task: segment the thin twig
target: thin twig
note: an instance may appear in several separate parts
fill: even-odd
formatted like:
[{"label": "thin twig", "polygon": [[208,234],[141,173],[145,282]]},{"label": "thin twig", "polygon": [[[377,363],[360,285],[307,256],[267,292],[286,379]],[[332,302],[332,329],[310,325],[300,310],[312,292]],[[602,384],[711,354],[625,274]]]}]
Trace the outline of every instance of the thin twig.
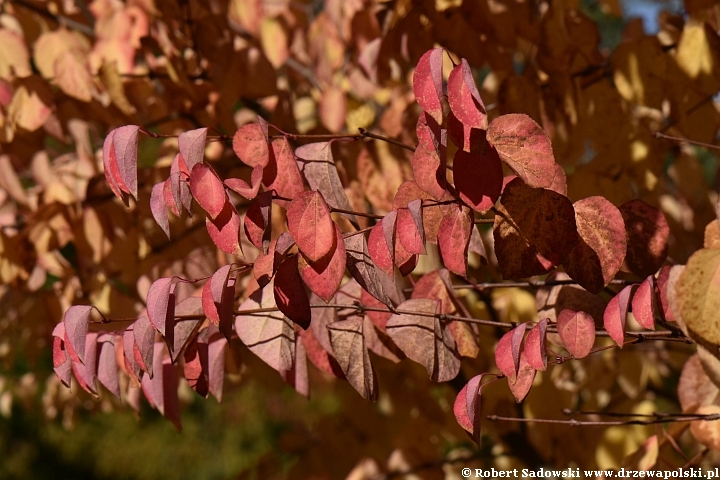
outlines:
[{"label": "thin twig", "polygon": [[682,142],[707,148],[712,149],[716,149],[720,150],[720,145],[711,144],[703,142],[691,140],[685,138],[667,135],[663,133],[659,132],[655,132],[654,135],[657,138],[661,138],[671,140],[671,141]]}]

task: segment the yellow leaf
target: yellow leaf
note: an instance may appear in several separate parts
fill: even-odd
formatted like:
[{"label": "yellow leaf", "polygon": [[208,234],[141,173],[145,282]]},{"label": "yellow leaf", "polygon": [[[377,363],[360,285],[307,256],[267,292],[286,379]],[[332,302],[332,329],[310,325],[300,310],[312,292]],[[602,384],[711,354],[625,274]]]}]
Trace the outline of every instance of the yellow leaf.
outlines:
[{"label": "yellow leaf", "polygon": [[30,131],[35,131],[44,124],[51,113],[50,107],[44,103],[35,90],[31,92],[23,85],[18,88],[15,92],[8,108],[8,118],[11,124],[15,125]]},{"label": "yellow leaf", "polygon": [[720,344],[720,319],[717,314],[720,309],[720,249],[700,249],[691,256],[677,283],[676,292],[680,307],[681,315],[688,328],[704,339],[715,344]]},{"label": "yellow leaf", "polygon": [[260,20],[263,14],[263,9],[262,0],[231,0],[228,10],[228,19],[232,25],[248,31],[252,34],[256,34],[259,28]]},{"label": "yellow leaf", "polygon": [[61,53],[72,49],[76,49],[86,54],[90,49],[90,45],[85,38],[63,28],[57,30],[43,33],[34,44],[33,53],[33,57],[35,64],[43,77],[47,79],[55,78],[55,70],[54,65],[57,58]]},{"label": "yellow leaf", "polygon": [[31,70],[29,60],[29,53],[27,47],[23,38],[14,32],[7,29],[0,29],[0,78],[10,80],[15,76],[20,77],[26,77],[31,74]]},{"label": "yellow leaf", "polygon": [[695,80],[700,88],[706,93],[716,92],[720,87],[720,67],[717,63],[717,59],[720,58],[720,40],[713,30],[706,24],[691,20],[686,24],[677,49],[676,60],[678,65],[690,78]]},{"label": "yellow leaf", "polygon": [[263,51],[270,62],[276,69],[282,66],[289,56],[288,49],[288,35],[280,20],[276,18],[264,18],[260,26],[260,34]]},{"label": "yellow leaf", "polygon": [[130,115],[134,114],[136,110],[132,104],[128,100],[125,94],[123,84],[116,65],[115,63],[108,62],[103,64],[99,73],[101,81],[105,87],[113,103],[126,115]]},{"label": "yellow leaf", "polygon": [[72,97],[85,102],[90,102],[92,99],[92,94],[94,87],[92,76],[90,74],[87,63],[80,52],[76,50],[68,50],[59,55],[54,62],[55,80],[63,92]]},{"label": "yellow leaf", "polygon": [[320,101],[320,119],[322,123],[330,132],[335,133],[339,132],[344,126],[347,107],[347,101],[345,93],[343,90],[337,87],[331,87],[324,92]]},{"label": "yellow leaf", "polygon": [[[706,445],[713,450],[720,451],[720,420],[716,420],[712,421],[697,421],[691,423],[691,431],[694,437],[700,442]],[[699,408],[695,413],[703,415],[715,415],[720,414],[720,406],[714,405],[707,405]]]}]

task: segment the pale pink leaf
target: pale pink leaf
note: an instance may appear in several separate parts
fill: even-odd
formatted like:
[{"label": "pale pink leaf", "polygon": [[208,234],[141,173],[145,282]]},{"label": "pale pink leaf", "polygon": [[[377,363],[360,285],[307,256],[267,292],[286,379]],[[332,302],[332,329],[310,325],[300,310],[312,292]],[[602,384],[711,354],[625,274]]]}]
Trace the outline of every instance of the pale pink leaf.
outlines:
[{"label": "pale pink leaf", "polygon": [[112,335],[106,335],[99,343],[100,352],[98,358],[98,366],[97,377],[101,384],[117,397],[120,398],[120,389],[114,343]]},{"label": "pale pink leaf", "polygon": [[220,333],[211,333],[208,346],[208,373],[209,391],[215,397],[219,403],[222,401],[223,388],[225,372],[225,353],[227,349],[228,339]]},{"label": "pale pink leaf", "polygon": [[586,357],[590,352],[594,344],[595,336],[595,323],[592,317],[585,312],[581,311],[563,310],[558,317],[557,324],[558,333],[565,347],[574,358],[579,359]]},{"label": "pale pink leaf", "polygon": [[178,137],[178,141],[179,151],[182,156],[189,171],[192,171],[194,166],[203,162],[204,156],[206,138],[208,129],[205,127],[181,133]]},{"label": "pale pink leaf", "polygon": [[133,335],[134,343],[132,352],[135,362],[139,368],[148,373],[151,378],[153,377],[153,350],[155,342],[155,331],[149,320],[147,315],[142,315],[133,323]]},{"label": "pale pink leaf", "polygon": [[72,364],[65,342],[65,326],[63,322],[59,322],[55,327],[52,333],[53,339],[53,368],[58,378],[66,387],[70,388]]},{"label": "pale pink leaf", "polygon": [[63,320],[65,331],[65,342],[67,350],[73,362],[85,363],[85,348],[89,322],[90,322],[90,313],[93,307],[82,305],[76,305],[69,308],[64,315]]},{"label": "pale pink leaf", "polygon": [[203,313],[201,297],[188,297],[176,305],[174,314],[178,317],[186,317],[175,319],[171,337],[166,337],[166,342],[168,346],[172,363],[176,363],[178,359],[205,319]]}]

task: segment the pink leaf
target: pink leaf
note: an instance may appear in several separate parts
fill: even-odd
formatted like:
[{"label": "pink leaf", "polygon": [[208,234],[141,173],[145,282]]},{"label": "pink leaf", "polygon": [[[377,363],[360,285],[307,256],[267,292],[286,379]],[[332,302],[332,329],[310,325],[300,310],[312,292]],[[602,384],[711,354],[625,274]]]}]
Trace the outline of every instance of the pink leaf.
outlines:
[{"label": "pink leaf", "polygon": [[148,318],[156,330],[164,337],[166,336],[166,325],[171,325],[174,317],[175,304],[174,291],[174,278],[170,277],[157,279],[149,288],[146,301]]},{"label": "pink leaf", "polygon": [[153,186],[151,193],[150,204],[151,212],[156,222],[167,236],[170,240],[170,234],[168,218],[168,210],[164,201],[164,192],[165,182],[160,182]]},{"label": "pink leaf", "polygon": [[325,201],[320,193],[316,191],[307,191],[299,194],[292,201],[287,211],[288,228],[300,251],[312,262],[316,262],[326,255],[332,248],[335,237],[335,227],[330,215],[330,211]]},{"label": "pink leaf", "polygon": [[495,148],[487,147],[483,153],[470,153],[460,150],[456,152],[453,163],[453,176],[456,187],[462,201],[475,210],[484,213],[494,206],[501,193],[503,178],[502,164]]},{"label": "pink leaf", "polygon": [[342,233],[337,225],[333,223],[336,234],[336,238],[332,250],[322,258],[316,262],[309,262],[302,253],[298,261],[300,274],[304,282],[312,292],[325,301],[329,302],[340,286],[342,280],[345,272],[346,258],[345,243],[343,242]]},{"label": "pink leaf", "polygon": [[663,264],[667,256],[668,248],[669,226],[665,217],[661,211],[641,200],[637,199],[625,203],[619,207],[621,213],[624,220],[627,238],[627,254],[625,260],[630,270],[639,276],[644,277],[655,273]]},{"label": "pink leaf", "polygon": [[503,335],[498,342],[495,349],[495,361],[498,368],[510,381],[514,381],[518,372],[522,342],[527,325],[525,322],[514,328]]},{"label": "pink leaf", "polygon": [[73,362],[85,363],[85,347],[89,321],[90,321],[90,313],[93,307],[81,305],[76,305],[69,308],[64,315],[63,320],[65,331],[65,342],[67,350]]},{"label": "pink leaf", "polygon": [[563,310],[558,317],[557,326],[560,337],[565,347],[572,356],[577,359],[583,358],[589,354],[594,344],[595,336],[595,324],[593,318],[588,314],[582,311]]},{"label": "pink leaf", "polygon": [[546,348],[546,331],[548,323],[548,319],[546,317],[536,324],[528,333],[525,342],[524,350],[529,365],[536,370],[545,371],[547,367]]},{"label": "pink leaf", "polygon": [[229,276],[231,265],[226,265],[215,272],[210,279],[204,286],[202,294],[202,303],[205,314],[212,324],[219,328],[225,337],[229,339],[232,328],[232,315],[235,291],[235,279],[230,279]]},{"label": "pink leaf", "polygon": [[170,355],[170,359],[174,364],[183,352],[185,348],[205,319],[203,315],[202,302],[201,298],[195,297],[188,297],[176,305],[175,310],[175,316],[187,318],[179,318],[175,320],[171,338],[166,337],[166,342],[168,346]]},{"label": "pink leaf", "polygon": [[155,340],[155,331],[149,320],[147,315],[142,315],[134,322],[132,331],[134,342],[132,353],[134,357],[135,362],[139,368],[148,373],[151,378],[153,377],[153,352]]},{"label": "pink leaf", "polygon": [[268,136],[267,127],[263,128],[259,123],[251,123],[243,126],[236,132],[233,138],[233,149],[237,156],[247,165],[251,167],[261,166],[264,167],[269,164],[270,158],[269,141]]},{"label": "pink leaf", "polygon": [[655,276],[649,275],[638,287],[632,299],[632,311],[635,319],[643,328],[655,330],[655,314],[657,310],[657,302],[655,294]]},{"label": "pink leaf", "polygon": [[98,370],[97,375],[99,382],[118,398],[120,398],[120,389],[114,343],[113,335],[106,335],[100,338],[100,353],[98,357]]},{"label": "pink leaf", "polygon": [[516,379],[513,381],[508,380],[510,389],[517,402],[520,403],[528,394],[533,383],[536,373],[536,371],[528,362],[525,352],[522,352],[520,356],[520,365]]},{"label": "pink leaf", "polygon": [[487,129],[488,127],[487,113],[485,107],[478,91],[468,62],[463,58],[460,64],[454,67],[449,76],[448,81],[448,100],[453,114],[465,125],[470,128]]},{"label": "pink leaf", "polygon": [[130,194],[137,200],[138,187],[137,182],[137,160],[138,136],[139,126],[129,125],[115,129],[112,141],[112,147],[114,154],[114,159],[117,165],[117,169],[124,185],[118,184],[121,190],[125,191]]},{"label": "pink leaf", "polygon": [[[311,329],[305,330],[300,330],[298,334],[304,347],[307,357],[316,368],[325,373],[340,378],[344,378],[344,373],[331,353],[326,350],[320,343]],[[322,311],[331,312],[333,309],[318,309],[315,311]],[[315,322],[311,322],[311,326],[315,324]]]},{"label": "pink leaf", "polygon": [[454,273],[463,277],[467,277],[467,270],[468,248],[473,226],[473,218],[470,210],[466,207],[453,205],[450,210],[441,223],[438,235],[439,248],[444,263],[447,268]]},{"label": "pink leaf", "polygon": [[124,370],[130,377],[132,386],[136,387],[140,385],[140,380],[142,376],[142,371],[135,358],[134,349],[135,351],[134,328],[134,324],[130,330],[130,328],[123,331],[122,343],[123,351],[123,364]]},{"label": "pink leaf", "polygon": [[192,198],[189,185],[190,172],[181,154],[176,154],[171,165],[170,174],[171,191],[177,211],[176,215],[179,216],[181,207],[183,207],[190,213]]},{"label": "pink leaf", "polygon": [[228,341],[226,337],[217,333],[211,335],[208,347],[208,362],[209,370],[208,375],[210,392],[217,400],[220,403],[222,399],[225,371],[225,353],[227,349]]},{"label": "pink leaf", "polygon": [[482,384],[482,378],[488,373],[485,373],[475,376],[463,387],[456,397],[453,409],[458,424],[469,433],[473,435],[474,441],[479,444],[480,440],[482,415],[481,414],[481,393],[484,386],[490,383]]},{"label": "pink leaf", "polygon": [[207,134],[208,128],[200,128],[194,130],[181,133],[178,137],[178,143],[180,155],[182,155],[188,170],[192,171],[194,166],[203,162]]},{"label": "pink leaf", "polygon": [[298,259],[297,255],[291,255],[284,260],[279,266],[275,275],[274,288],[274,294],[276,303],[279,309],[291,320],[306,330],[311,323],[311,312],[309,300],[301,277],[298,270]]},{"label": "pink leaf", "polygon": [[225,180],[224,183],[226,186],[245,198],[251,200],[257,196],[262,182],[263,168],[261,165],[256,165],[251,172],[251,187],[243,180],[236,178],[230,178]]},{"label": "pink leaf", "polygon": [[532,187],[548,188],[553,184],[556,174],[554,157],[550,140],[546,132],[533,120],[525,114],[507,114],[499,117],[492,121],[488,129],[487,138],[490,144],[496,148],[500,158],[510,166],[525,183]]},{"label": "pink leaf", "polygon": [[98,333],[93,332],[89,332],[86,337],[85,354],[85,364],[73,363],[73,369],[76,378],[82,387],[89,393],[93,395],[97,395],[97,343]]},{"label": "pink leaf", "polygon": [[224,189],[224,185],[212,168],[204,164],[200,163],[193,167],[190,176],[190,189],[193,196],[213,220],[221,213],[225,204],[228,200]]},{"label": "pink leaf", "polygon": [[271,226],[272,200],[272,192],[264,192],[258,196],[248,209],[244,221],[244,229],[248,238],[253,245],[267,254],[270,242]]},{"label": "pink leaf", "polygon": [[622,348],[624,342],[626,318],[629,308],[632,291],[635,287],[634,285],[629,285],[625,287],[609,301],[604,312],[603,321],[604,319],[604,328],[619,347]]},{"label": "pink leaf", "polygon": [[363,398],[375,401],[377,397],[377,380],[368,353],[363,334],[363,318],[355,317],[349,319],[332,323],[328,327],[330,334],[330,340],[335,357],[349,382]]},{"label": "pink leaf", "polygon": [[231,255],[242,256],[243,254],[239,238],[241,220],[237,211],[230,201],[226,199],[224,206],[220,213],[214,219],[206,218],[206,226],[209,235],[214,244],[222,251]]},{"label": "pink leaf", "polygon": [[143,391],[150,402],[160,413],[171,421],[180,432],[182,429],[180,418],[179,401],[177,389],[178,389],[178,377],[175,368],[172,364],[170,358],[165,358],[165,345],[161,342],[154,344],[154,364],[153,369],[156,373],[151,381],[148,377],[143,378]]},{"label": "pink leaf", "polygon": [[202,397],[206,398],[209,390],[208,379],[208,334],[209,328],[205,328],[200,331],[196,337],[189,342],[184,352],[183,372],[189,386]]},{"label": "pink leaf", "polygon": [[70,388],[71,373],[72,367],[72,362],[68,353],[64,339],[65,339],[65,327],[64,323],[60,322],[55,327],[52,333],[53,339],[53,368],[58,378],[66,387]]},{"label": "pink leaf", "polygon": [[429,113],[439,125],[443,123],[443,116],[442,99],[443,95],[442,86],[442,66],[443,62],[442,58],[443,52],[443,48],[435,48],[426,52],[419,60],[413,75],[413,91],[417,101],[425,112]]}]

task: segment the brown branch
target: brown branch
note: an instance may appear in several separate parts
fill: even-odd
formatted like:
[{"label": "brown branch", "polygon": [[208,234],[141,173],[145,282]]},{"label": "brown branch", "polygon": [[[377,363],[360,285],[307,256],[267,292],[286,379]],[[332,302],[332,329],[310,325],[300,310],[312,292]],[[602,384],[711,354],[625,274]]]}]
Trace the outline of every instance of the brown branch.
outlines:
[{"label": "brown branch", "polygon": [[654,135],[657,138],[667,139],[673,141],[680,142],[680,143],[684,142],[690,144],[699,146],[711,149],[716,149],[720,150],[720,145],[711,144],[703,142],[691,140],[685,138],[667,135],[663,133],[659,132],[655,132]]},{"label": "brown branch", "polygon": [[383,141],[411,151],[414,152],[416,149],[413,147],[392,139],[381,135],[370,132],[363,128],[359,128],[360,136],[364,138],[370,138]]},{"label": "brown branch", "polygon": [[532,423],[555,424],[574,426],[601,426],[605,427],[612,426],[645,425],[652,425],[670,423],[720,420],[720,414],[706,414],[704,415],[682,415],[671,417],[655,418],[651,420],[636,420],[614,421],[587,421],[572,419],[567,420],[557,419],[530,418],[510,417],[494,415],[487,415],[485,418],[491,421],[506,421],[522,423]]}]

